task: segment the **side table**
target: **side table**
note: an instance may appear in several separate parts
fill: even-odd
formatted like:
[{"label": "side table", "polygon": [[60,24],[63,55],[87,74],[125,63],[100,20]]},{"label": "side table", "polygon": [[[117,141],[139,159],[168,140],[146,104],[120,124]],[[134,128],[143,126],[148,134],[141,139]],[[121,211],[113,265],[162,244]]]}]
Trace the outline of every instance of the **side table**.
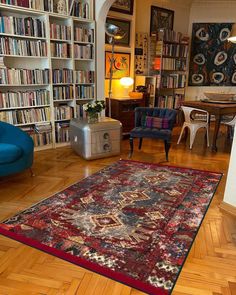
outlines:
[{"label": "side table", "polygon": [[121,139],[121,128],[122,126],[120,122],[116,120],[109,118],[105,117],[99,119],[99,122],[92,124],[88,124],[87,119],[72,119],[70,122],[70,136],[72,149],[79,155],[84,158],[88,160],[107,157],[121,154],[120,153]]}]

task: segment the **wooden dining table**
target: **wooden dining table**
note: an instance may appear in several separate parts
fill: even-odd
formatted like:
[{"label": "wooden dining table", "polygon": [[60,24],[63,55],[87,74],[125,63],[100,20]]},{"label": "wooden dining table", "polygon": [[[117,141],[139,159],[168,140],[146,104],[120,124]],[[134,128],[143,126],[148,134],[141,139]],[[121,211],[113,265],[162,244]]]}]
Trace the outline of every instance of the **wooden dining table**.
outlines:
[{"label": "wooden dining table", "polygon": [[201,109],[209,112],[210,116],[213,115],[215,116],[215,122],[213,138],[212,147],[212,151],[216,152],[217,150],[217,146],[216,144],[222,116],[227,115],[236,115],[236,102],[234,103],[224,103],[220,102],[218,103],[214,102],[202,101],[186,101],[182,104],[185,106]]}]

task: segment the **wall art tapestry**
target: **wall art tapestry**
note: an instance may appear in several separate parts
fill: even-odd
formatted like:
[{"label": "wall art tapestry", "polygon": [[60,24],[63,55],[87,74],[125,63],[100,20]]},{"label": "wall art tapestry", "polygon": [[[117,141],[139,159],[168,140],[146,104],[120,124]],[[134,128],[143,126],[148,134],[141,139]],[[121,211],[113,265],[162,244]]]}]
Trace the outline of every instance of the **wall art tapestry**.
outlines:
[{"label": "wall art tapestry", "polygon": [[148,34],[146,33],[136,33],[135,48],[135,73],[139,75],[142,74],[146,74],[148,70]]},{"label": "wall art tapestry", "polygon": [[[114,53],[113,75],[113,79],[119,79],[123,77],[126,77],[130,75],[130,53],[127,53],[118,52]],[[105,53],[105,78],[108,79],[110,78],[110,71],[111,59],[112,53],[107,51]]]},{"label": "wall art tapestry", "polygon": [[119,12],[132,15],[133,13],[133,6],[134,0],[116,0],[112,6],[111,6],[110,10]]},{"label": "wall art tapestry", "polygon": [[189,79],[188,86],[227,86],[236,85],[236,44],[226,41],[230,34],[232,27],[232,23],[194,23],[192,30],[192,41],[189,72]]},{"label": "wall art tapestry", "polygon": [[155,35],[157,34],[158,30],[162,28],[167,29],[173,30],[174,15],[174,11],[158,7],[154,6],[151,6],[151,12],[150,31],[150,36]]}]

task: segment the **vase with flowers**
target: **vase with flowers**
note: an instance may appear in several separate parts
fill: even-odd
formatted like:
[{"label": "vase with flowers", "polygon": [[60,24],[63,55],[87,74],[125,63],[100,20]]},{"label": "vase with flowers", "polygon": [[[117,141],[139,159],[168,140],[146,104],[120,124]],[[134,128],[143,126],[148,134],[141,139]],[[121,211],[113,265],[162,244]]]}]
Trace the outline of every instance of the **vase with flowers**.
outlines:
[{"label": "vase with flowers", "polygon": [[96,123],[98,122],[98,118],[99,112],[100,114],[102,110],[105,109],[105,102],[103,101],[97,101],[88,103],[84,106],[84,110],[87,114],[88,123],[91,124]]}]

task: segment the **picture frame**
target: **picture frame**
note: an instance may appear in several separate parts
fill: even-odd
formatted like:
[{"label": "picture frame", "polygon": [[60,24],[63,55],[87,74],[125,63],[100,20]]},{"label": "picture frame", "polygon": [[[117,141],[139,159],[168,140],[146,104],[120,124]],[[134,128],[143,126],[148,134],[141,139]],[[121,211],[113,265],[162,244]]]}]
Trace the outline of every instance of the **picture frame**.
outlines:
[{"label": "picture frame", "polygon": [[110,10],[113,11],[114,11],[126,14],[132,15],[133,13],[134,0],[125,0],[127,1],[121,0],[116,0],[112,6],[111,6]]},{"label": "picture frame", "polygon": [[[114,55],[115,64],[113,66],[113,79],[121,79],[119,78],[130,76],[130,60],[131,54],[126,52],[115,52]],[[110,63],[112,52],[108,51],[106,51],[105,54],[105,79],[110,79]]]},{"label": "picture frame", "polygon": [[[118,40],[115,41],[115,45],[127,47],[130,47],[130,36],[131,22],[128,20],[119,19],[113,18],[108,17],[106,20],[106,23],[112,24],[117,26],[123,30],[126,34],[125,35],[122,39]],[[108,44],[109,44],[108,37],[106,33],[105,39],[105,43]]]},{"label": "picture frame", "polygon": [[158,30],[163,28],[173,30],[174,16],[174,11],[167,9],[155,6],[151,6],[150,31],[150,36],[155,35],[156,35]]}]

